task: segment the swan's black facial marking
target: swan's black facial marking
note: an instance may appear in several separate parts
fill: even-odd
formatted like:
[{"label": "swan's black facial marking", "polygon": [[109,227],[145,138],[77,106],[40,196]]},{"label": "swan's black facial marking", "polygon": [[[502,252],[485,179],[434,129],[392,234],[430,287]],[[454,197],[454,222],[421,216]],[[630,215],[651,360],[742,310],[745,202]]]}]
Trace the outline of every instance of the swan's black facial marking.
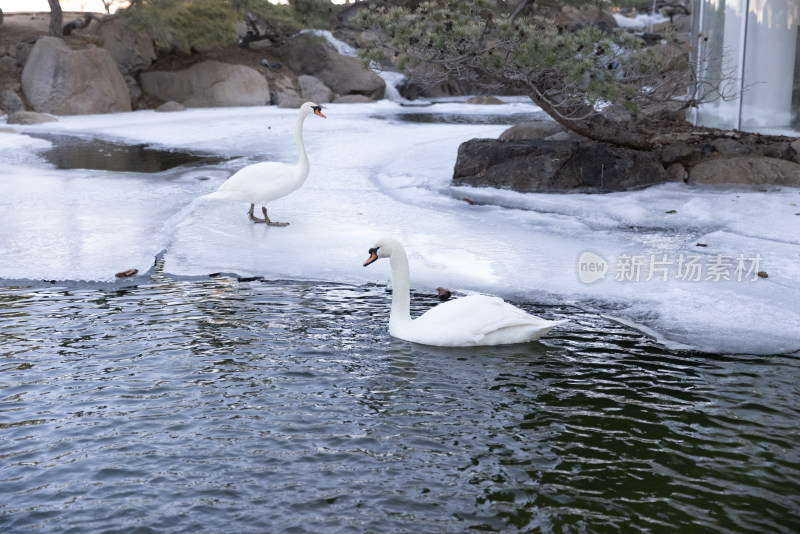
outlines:
[{"label": "swan's black facial marking", "polygon": [[363,265],[365,267],[377,260],[378,258],[377,252],[379,247],[373,247],[375,248],[370,248],[368,252],[369,252],[370,255]]},{"label": "swan's black facial marking", "polygon": [[316,105],[311,108],[314,114],[323,118],[326,118],[324,114],[322,112],[322,107],[318,105]]}]

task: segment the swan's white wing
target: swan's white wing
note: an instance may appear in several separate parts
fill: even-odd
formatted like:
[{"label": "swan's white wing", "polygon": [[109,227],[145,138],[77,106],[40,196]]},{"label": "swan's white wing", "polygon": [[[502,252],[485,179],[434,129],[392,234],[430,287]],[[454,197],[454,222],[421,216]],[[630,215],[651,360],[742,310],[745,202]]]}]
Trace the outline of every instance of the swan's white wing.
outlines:
[{"label": "swan's white wing", "polygon": [[445,302],[433,308],[406,326],[403,338],[422,343],[443,346],[489,345],[533,341],[548,331],[559,322],[548,321],[527,313],[497,297],[475,295]]},{"label": "swan's white wing", "polygon": [[221,185],[217,191],[205,196],[209,199],[216,200],[242,201],[262,205],[286,195],[298,188],[302,183],[296,166],[278,162],[262,162],[245,167],[233,175]]}]

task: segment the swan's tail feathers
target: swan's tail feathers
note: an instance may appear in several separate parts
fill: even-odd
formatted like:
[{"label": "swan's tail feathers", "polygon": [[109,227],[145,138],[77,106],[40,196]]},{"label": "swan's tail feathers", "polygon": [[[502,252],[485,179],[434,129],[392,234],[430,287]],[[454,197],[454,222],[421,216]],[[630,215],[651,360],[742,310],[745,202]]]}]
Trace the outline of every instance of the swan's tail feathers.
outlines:
[{"label": "swan's tail feathers", "polygon": [[476,344],[487,345],[504,344],[525,343],[535,341],[547,334],[556,326],[568,322],[568,320],[548,321],[537,317],[538,321],[529,321],[524,323],[520,323],[500,328],[487,333],[476,340]]},{"label": "swan's tail feathers", "polygon": [[534,340],[547,334],[556,326],[569,322],[566,318],[561,320],[553,321],[548,321],[548,324],[542,327],[539,334]]},{"label": "swan's tail feathers", "polygon": [[228,194],[225,190],[221,191],[218,190],[213,192],[209,193],[198,198],[197,200],[206,200],[210,201],[221,200],[227,200]]}]

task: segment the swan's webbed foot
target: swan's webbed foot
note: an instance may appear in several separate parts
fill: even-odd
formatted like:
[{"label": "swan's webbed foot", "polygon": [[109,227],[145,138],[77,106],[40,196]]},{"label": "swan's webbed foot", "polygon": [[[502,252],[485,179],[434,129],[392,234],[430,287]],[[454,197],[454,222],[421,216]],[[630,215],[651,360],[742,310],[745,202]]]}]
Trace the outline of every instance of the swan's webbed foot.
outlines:
[{"label": "swan's webbed foot", "polygon": [[254,215],[254,204],[251,204],[250,208],[248,212],[248,216],[251,221],[255,223],[265,223],[270,226],[281,227],[289,226],[289,222],[274,222],[269,219],[266,208],[262,206],[263,219],[259,218]]},{"label": "swan's webbed foot", "polygon": [[[269,219],[261,219],[254,216],[254,204],[251,204],[248,214],[249,220],[255,223],[267,223]],[[265,208],[262,207],[264,210],[265,217],[266,216],[266,212]]]},{"label": "swan's webbed foot", "polygon": [[274,222],[269,219],[266,208],[262,206],[262,210],[264,217],[265,222],[270,226],[280,227],[284,227],[289,225],[289,223],[287,222]]}]

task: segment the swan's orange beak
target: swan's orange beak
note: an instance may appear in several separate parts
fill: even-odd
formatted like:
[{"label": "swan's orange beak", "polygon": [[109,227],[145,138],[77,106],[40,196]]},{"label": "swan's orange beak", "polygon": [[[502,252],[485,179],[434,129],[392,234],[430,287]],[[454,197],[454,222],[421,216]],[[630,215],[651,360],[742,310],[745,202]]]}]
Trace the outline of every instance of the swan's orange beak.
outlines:
[{"label": "swan's orange beak", "polygon": [[365,267],[377,260],[378,258],[377,254],[374,252],[370,251],[370,255],[363,265]]},{"label": "swan's orange beak", "polygon": [[322,113],[320,109],[316,108],[318,109],[314,109],[314,114],[319,116],[323,118],[326,118],[326,116]]}]

